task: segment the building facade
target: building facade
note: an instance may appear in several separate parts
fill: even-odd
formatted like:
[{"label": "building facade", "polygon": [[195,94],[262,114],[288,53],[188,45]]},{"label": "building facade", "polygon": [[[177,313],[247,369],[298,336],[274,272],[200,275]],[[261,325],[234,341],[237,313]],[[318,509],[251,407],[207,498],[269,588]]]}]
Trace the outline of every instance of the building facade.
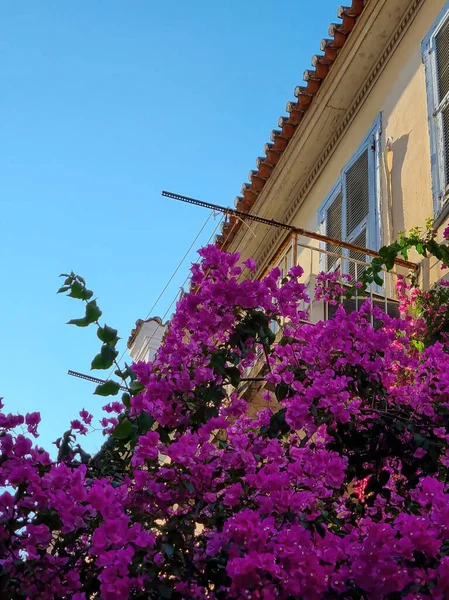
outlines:
[{"label": "building facade", "polygon": [[[440,236],[449,216],[449,2],[442,0],[353,0],[351,6],[338,8],[339,23],[329,26],[329,39],[321,40],[320,53],[312,57],[313,68],[304,72],[305,85],[295,88],[296,99],[287,103],[287,115],[279,118],[279,129],[274,131],[256,165],[236,202],[237,209],[374,250],[395,240],[399,232],[424,225],[426,218],[432,217]],[[369,256],[328,243],[318,242],[304,236],[295,237],[279,229],[256,223],[248,228],[232,217],[216,240],[223,250],[240,251],[243,260],[251,255],[258,263],[258,276],[277,263],[285,269],[294,262],[301,264],[311,285],[318,271],[339,268],[355,276],[369,260]],[[423,286],[429,286],[442,275],[433,264],[422,263],[419,268]],[[371,289],[376,298],[394,299],[393,283],[386,277],[384,289]],[[314,319],[324,316],[318,306]]]},{"label": "building facade", "polygon": [[139,319],[136,324],[129,337],[127,344],[128,350],[133,362],[151,362],[154,358],[156,353],[162,342],[167,329],[167,324],[163,324],[160,318],[156,316],[145,320]]}]

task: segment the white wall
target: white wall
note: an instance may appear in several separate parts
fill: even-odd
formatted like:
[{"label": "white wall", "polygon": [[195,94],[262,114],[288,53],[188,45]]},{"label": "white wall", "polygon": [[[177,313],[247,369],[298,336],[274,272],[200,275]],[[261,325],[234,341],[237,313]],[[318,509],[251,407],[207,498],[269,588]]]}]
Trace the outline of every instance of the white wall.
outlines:
[{"label": "white wall", "polygon": [[164,335],[167,327],[152,319],[143,323],[138,334],[137,335],[129,350],[130,355],[134,362],[149,362],[153,360],[157,350],[161,344]]}]

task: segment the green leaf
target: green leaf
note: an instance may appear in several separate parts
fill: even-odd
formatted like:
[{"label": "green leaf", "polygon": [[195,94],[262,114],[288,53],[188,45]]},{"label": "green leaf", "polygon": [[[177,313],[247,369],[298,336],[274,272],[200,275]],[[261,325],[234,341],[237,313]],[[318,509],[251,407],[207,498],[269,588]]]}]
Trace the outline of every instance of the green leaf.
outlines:
[{"label": "green leaf", "polygon": [[63,286],[69,286],[69,288],[74,280],[74,276],[73,275],[65,274],[60,274],[60,277],[64,277],[66,278],[63,284]]},{"label": "green leaf", "polygon": [[132,432],[133,427],[132,426],[132,422],[126,419],[120,423],[116,426],[113,432],[113,437],[121,440],[129,438]]},{"label": "green leaf", "polygon": [[100,317],[102,315],[102,311],[100,309],[97,305],[96,300],[95,300],[88,302],[86,305],[86,319],[90,322],[88,323],[93,323],[97,321]]},{"label": "green leaf", "polygon": [[277,385],[275,389],[275,393],[276,397],[279,402],[285,399],[288,395],[290,390],[289,386],[286,383],[282,382]]},{"label": "green leaf", "polygon": [[315,524],[315,528],[320,537],[324,538],[326,534],[326,531],[322,523],[318,522],[316,523]]},{"label": "green leaf", "polygon": [[182,481],[187,490],[191,492],[191,493],[195,493],[195,488],[191,480],[187,479]]},{"label": "green leaf", "polygon": [[102,312],[97,305],[95,300],[87,303],[86,306],[86,312],[83,318],[69,320],[68,324],[72,324],[81,327],[86,327],[91,324],[96,322],[100,316],[101,316]]},{"label": "green leaf", "polygon": [[425,343],[419,340],[412,340],[411,343],[419,352],[423,352],[425,348]]},{"label": "green leaf", "polygon": [[67,291],[70,289],[70,285],[63,285],[62,287],[58,289],[57,294],[66,292]]},{"label": "green leaf", "polygon": [[384,285],[383,284],[383,281],[382,277],[380,277],[378,273],[374,272],[373,275],[373,279],[376,284],[380,286]]},{"label": "green leaf", "polygon": [[423,245],[422,242],[420,242],[416,244],[416,249],[418,253],[424,256],[425,256],[425,250]]},{"label": "green leaf", "polygon": [[239,385],[241,376],[240,377],[240,372],[238,368],[236,367],[227,367],[226,369],[225,367],[225,372],[230,382],[233,387],[237,387]]},{"label": "green leaf", "polygon": [[143,412],[139,414],[138,421],[139,429],[141,433],[145,433],[151,429],[154,423],[154,419],[148,412],[144,411]]},{"label": "green leaf", "polygon": [[223,373],[224,371],[226,360],[227,359],[226,352],[222,350],[219,350],[211,355],[211,359],[210,362],[209,367],[214,369],[218,373]]},{"label": "green leaf", "polygon": [[83,318],[75,319],[73,319],[67,322],[67,324],[71,324],[80,327],[86,327],[90,325],[90,323],[84,316]]},{"label": "green leaf", "polygon": [[160,437],[160,441],[165,444],[166,444],[170,443],[171,439],[170,440],[169,430],[166,425],[163,427],[159,426],[156,431],[158,432]]},{"label": "green leaf", "polygon": [[97,331],[97,337],[103,342],[107,344],[115,345],[119,338],[117,337],[118,333],[117,329],[112,328],[105,324],[104,327],[99,327]]},{"label": "green leaf", "polygon": [[382,489],[380,492],[381,496],[385,498],[388,502],[390,500],[391,496],[391,490],[386,488],[382,488]]},{"label": "green leaf", "polygon": [[120,389],[120,385],[117,381],[109,380],[102,384],[98,385],[93,393],[97,395],[104,396],[117,395]]},{"label": "green leaf", "polygon": [[85,300],[89,300],[93,295],[93,291],[86,289],[85,285],[81,284],[80,282],[75,280],[71,285],[71,290],[69,295],[67,296],[77,299]]},{"label": "green leaf", "polygon": [[388,271],[389,271],[394,268],[394,267],[396,256],[394,253],[392,253],[386,257],[385,260],[385,266]]},{"label": "green leaf", "polygon": [[286,422],[285,418],[286,412],[286,408],[282,408],[281,410],[272,415],[267,433],[269,438],[277,438],[284,435],[290,431],[290,426]]},{"label": "green leaf", "polygon": [[379,478],[379,482],[382,487],[384,487],[388,482],[390,478],[390,473],[386,470],[384,470],[380,473]]},{"label": "green leaf", "polygon": [[174,547],[170,544],[164,544],[164,551],[167,557],[170,558],[173,556],[174,552]]},{"label": "green leaf", "polygon": [[122,370],[118,369],[115,370],[114,373],[117,377],[119,377],[123,380],[125,380],[132,375],[132,372],[130,368],[128,367],[126,367],[126,368]]},{"label": "green leaf", "polygon": [[109,369],[112,365],[114,361],[118,354],[118,351],[113,347],[107,344],[103,344],[100,353],[96,355],[91,364],[91,369]]},{"label": "green leaf", "polygon": [[122,395],[122,401],[125,407],[128,409],[130,408],[130,394],[126,392],[125,391]]},{"label": "green leaf", "polygon": [[136,395],[137,394],[144,389],[146,387],[139,382],[137,381],[132,381],[129,386],[131,391],[135,394],[132,395]]}]

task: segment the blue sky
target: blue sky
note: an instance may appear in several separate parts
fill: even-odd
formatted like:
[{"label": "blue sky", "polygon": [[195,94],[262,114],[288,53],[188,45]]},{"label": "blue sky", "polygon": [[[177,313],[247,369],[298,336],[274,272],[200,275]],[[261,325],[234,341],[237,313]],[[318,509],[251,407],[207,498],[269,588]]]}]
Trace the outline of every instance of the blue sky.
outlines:
[{"label": "blue sky", "polygon": [[[83,313],[81,303],[54,294],[59,285],[58,274],[72,269],[84,276],[96,294],[106,322],[120,330],[122,351],[136,319],[145,316],[209,214],[204,210],[160,198],[162,188],[229,206],[253,167],[293,92],[336,14],[336,0],[323,0],[318,8],[300,1],[247,0],[207,1],[102,0],[74,2],[55,0],[5,0],[0,7],[0,133],[0,260],[2,281],[0,299],[0,396],[4,395],[7,411],[42,411],[40,443],[48,448],[84,406],[99,417],[103,399],[92,395],[93,385],[67,376],[68,368],[86,373],[99,346],[94,331],[67,326],[64,322]],[[192,251],[154,312],[162,316],[170,305],[196,256]],[[98,433],[85,440],[86,449],[94,452],[102,440]],[[197,246],[207,241],[216,224],[211,218]]]}]

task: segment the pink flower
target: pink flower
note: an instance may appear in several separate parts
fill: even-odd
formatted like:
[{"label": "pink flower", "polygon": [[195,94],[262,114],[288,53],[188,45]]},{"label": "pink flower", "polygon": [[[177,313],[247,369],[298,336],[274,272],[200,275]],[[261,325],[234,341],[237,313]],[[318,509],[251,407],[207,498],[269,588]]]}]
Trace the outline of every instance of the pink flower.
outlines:
[{"label": "pink flower", "polygon": [[251,272],[255,272],[257,265],[255,261],[251,258],[247,258],[243,263],[244,266]]},{"label": "pink flower", "polygon": [[422,458],[428,453],[422,448],[417,448],[413,456],[417,458]]},{"label": "pink flower", "polygon": [[237,506],[239,502],[243,492],[243,487],[239,482],[230,486],[226,491],[224,495],[223,502],[226,506],[232,507]]},{"label": "pink flower", "polygon": [[37,431],[37,427],[41,420],[41,417],[39,412],[35,412],[31,413],[27,413],[25,417],[25,424],[26,422],[28,432],[32,434],[34,437],[38,437]]},{"label": "pink flower", "polygon": [[292,267],[289,272],[292,277],[299,278],[303,275],[304,271],[304,270],[301,266],[297,265]]},{"label": "pink flower", "polygon": [[83,422],[87,425],[91,425],[92,419],[93,419],[93,415],[88,412],[87,410],[83,409],[82,409],[79,414]]},{"label": "pink flower", "polygon": [[88,433],[88,429],[87,428],[79,419],[75,419],[70,422],[70,425],[72,429],[76,431],[82,435],[84,435]]},{"label": "pink flower", "polygon": [[133,466],[137,467],[144,464],[146,460],[152,461],[157,460],[159,452],[158,449],[159,437],[159,433],[153,431],[149,431],[144,435],[140,436],[138,442],[132,461]]}]

